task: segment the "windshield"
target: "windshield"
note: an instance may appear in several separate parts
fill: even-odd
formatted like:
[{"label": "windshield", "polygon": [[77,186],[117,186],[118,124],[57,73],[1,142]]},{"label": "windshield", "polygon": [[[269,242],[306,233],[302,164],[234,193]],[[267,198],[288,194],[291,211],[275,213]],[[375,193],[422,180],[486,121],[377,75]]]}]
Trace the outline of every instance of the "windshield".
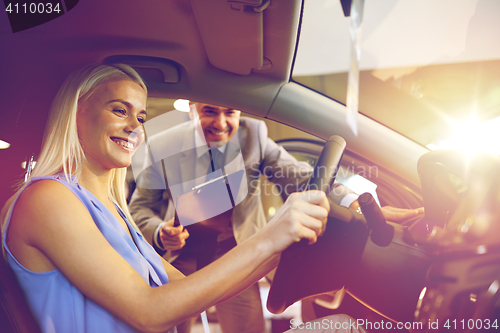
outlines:
[{"label": "windshield", "polygon": [[[500,1],[494,0],[366,0],[364,4],[361,39],[361,51],[359,84],[359,111],[369,117],[431,149],[453,149],[480,150],[500,154],[500,44],[496,35],[500,30]],[[299,44],[292,76],[293,80],[309,87],[345,104],[351,42],[349,33],[350,17],[345,17],[339,0],[305,0]]]}]

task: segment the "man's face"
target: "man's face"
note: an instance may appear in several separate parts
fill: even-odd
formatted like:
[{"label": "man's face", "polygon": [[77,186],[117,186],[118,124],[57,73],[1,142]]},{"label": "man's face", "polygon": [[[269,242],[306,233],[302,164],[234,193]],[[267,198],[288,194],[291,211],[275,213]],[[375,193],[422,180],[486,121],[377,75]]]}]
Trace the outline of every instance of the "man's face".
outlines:
[{"label": "man's face", "polygon": [[201,127],[204,136],[207,143],[219,143],[219,145],[223,145],[229,141],[237,131],[239,127],[240,111],[214,105],[199,103],[194,103],[198,114]]}]

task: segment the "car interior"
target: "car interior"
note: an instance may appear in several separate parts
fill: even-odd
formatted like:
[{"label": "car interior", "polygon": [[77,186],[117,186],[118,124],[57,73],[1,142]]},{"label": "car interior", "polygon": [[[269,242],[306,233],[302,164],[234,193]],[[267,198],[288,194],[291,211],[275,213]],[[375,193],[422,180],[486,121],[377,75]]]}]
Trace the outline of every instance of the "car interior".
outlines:
[{"label": "car interior", "polygon": [[[3,119],[0,123],[0,203],[2,207],[21,183],[31,160],[36,161],[50,104],[67,74],[90,63],[125,63],[137,70],[148,86],[148,120],[145,125],[148,136],[188,120],[187,113],[175,109],[175,100],[192,100],[241,110],[243,115],[265,121],[271,138],[298,159],[315,166],[338,166],[337,172],[321,180],[328,183],[340,182],[360,194],[361,216],[339,205],[331,208],[327,230],[315,245],[295,244],[284,252],[273,278],[262,282],[266,291],[267,319],[276,319],[269,331],[280,333],[279,320],[288,309],[302,303],[301,319],[311,320],[336,312],[377,322],[406,323],[399,328],[409,331],[435,332],[438,321],[440,331],[479,332],[497,328],[500,317],[499,213],[500,193],[499,121],[500,117],[500,46],[494,33],[500,30],[500,2],[493,0],[385,0],[376,2],[360,0],[106,0],[61,1],[61,14],[39,22],[7,9],[0,14],[0,97]],[[39,332],[14,275],[4,260],[0,264],[0,332]],[[423,216],[398,224],[384,221],[379,206],[426,209]],[[264,212],[270,220],[284,201],[267,180],[262,178]],[[351,77],[358,81],[355,110],[349,107]],[[133,176],[127,186],[133,191]]]}]

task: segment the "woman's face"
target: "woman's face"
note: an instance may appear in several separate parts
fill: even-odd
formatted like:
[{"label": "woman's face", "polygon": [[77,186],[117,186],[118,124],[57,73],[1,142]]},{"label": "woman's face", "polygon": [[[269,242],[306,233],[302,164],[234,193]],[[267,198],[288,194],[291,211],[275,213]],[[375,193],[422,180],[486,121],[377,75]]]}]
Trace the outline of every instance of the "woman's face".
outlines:
[{"label": "woman's face", "polygon": [[98,86],[89,98],[78,106],[77,120],[78,134],[87,159],[91,166],[107,170],[130,166],[132,154],[143,141],[144,137],[144,132],[142,124],[146,119],[146,94],[140,85],[127,79],[107,82]]}]

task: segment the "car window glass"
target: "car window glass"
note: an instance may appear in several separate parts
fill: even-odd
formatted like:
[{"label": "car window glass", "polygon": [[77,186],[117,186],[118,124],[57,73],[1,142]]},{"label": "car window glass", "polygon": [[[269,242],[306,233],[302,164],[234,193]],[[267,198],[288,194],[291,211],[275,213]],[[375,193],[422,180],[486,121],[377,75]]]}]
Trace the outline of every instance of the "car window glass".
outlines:
[{"label": "car window glass", "polygon": [[[476,150],[499,154],[500,149],[497,143],[500,139],[497,129],[500,122],[500,95],[498,91],[500,84],[500,48],[495,31],[500,31],[500,21],[497,16],[500,10],[500,1],[467,0],[463,1],[431,0],[382,0],[365,2],[363,14],[359,84],[359,111],[430,149],[459,149]],[[345,104],[351,44],[349,32],[350,18],[344,16],[340,1],[327,0],[305,1],[299,42],[292,76],[293,80]]]},{"label": "car window glass", "polygon": [[[190,121],[189,113],[176,110],[173,105],[175,100],[171,99],[153,98],[148,99],[148,118],[144,126],[147,139],[148,138],[185,122]],[[320,152],[323,144],[317,137],[283,124],[266,119],[259,118],[243,112],[242,116],[250,117],[260,119],[264,121],[268,129],[268,136],[279,143],[284,140],[292,140],[300,144],[300,142],[315,142],[315,150],[307,152],[290,149],[288,150],[297,160],[306,162],[314,167]],[[376,191],[377,185],[365,178],[360,172],[355,172],[354,165],[341,165],[337,175],[337,181],[358,193],[371,192],[378,202],[378,197]],[[278,190],[268,181],[262,175],[261,180],[261,188],[266,215],[269,218],[273,216],[275,211],[282,205],[282,199]],[[143,170],[147,152],[145,143],[137,150],[132,159],[132,164],[129,170],[127,180],[129,191],[129,195],[134,189],[137,177]]]}]

